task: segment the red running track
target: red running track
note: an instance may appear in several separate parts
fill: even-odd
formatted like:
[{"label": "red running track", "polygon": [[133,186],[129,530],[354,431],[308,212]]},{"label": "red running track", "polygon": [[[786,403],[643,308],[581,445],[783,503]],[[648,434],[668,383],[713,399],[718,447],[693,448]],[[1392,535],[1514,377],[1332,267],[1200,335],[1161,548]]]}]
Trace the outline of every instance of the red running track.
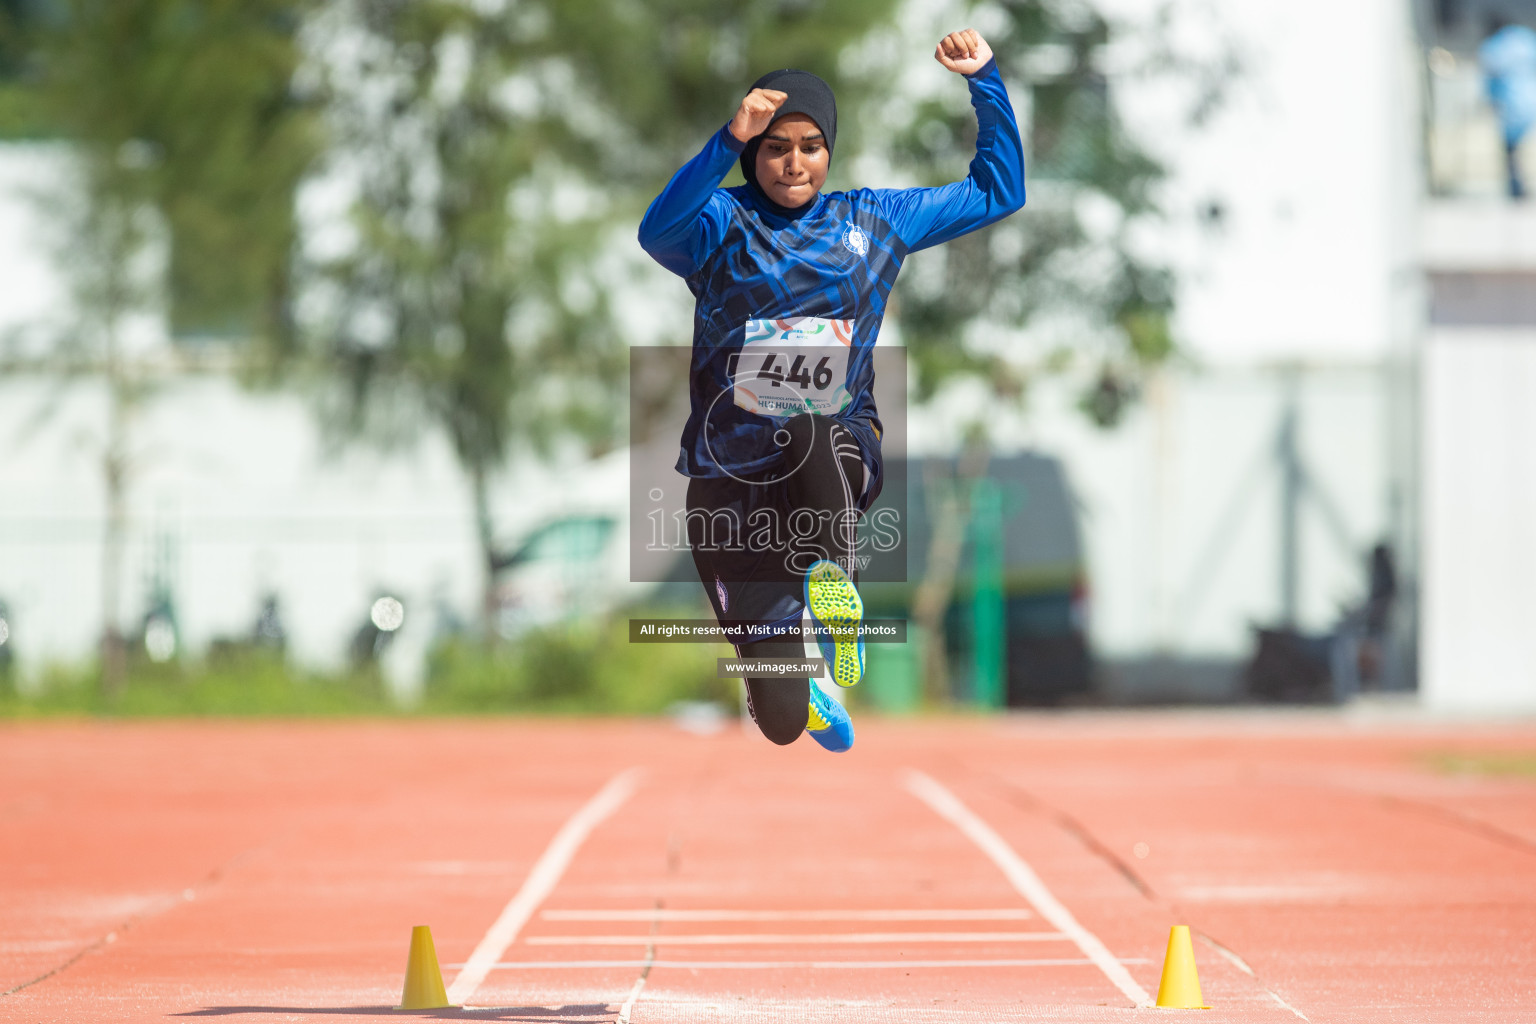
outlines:
[{"label": "red running track", "polygon": [[[782,750],[736,730],[701,738],[655,722],[483,721],[292,723],[4,724],[0,737],[0,1020],[24,1022],[217,1018],[246,1023],[395,1018],[411,925],[430,924],[446,979],[473,1009],[417,1012],[417,1017],[539,1022],[1128,1021],[1174,1014],[1202,1021],[1536,1021],[1536,779],[1445,775],[1432,762],[1439,753],[1536,753],[1536,723],[1473,725],[1315,713],[1076,714],[914,722],[862,720],[856,750],[834,757],[805,740]],[[1208,1011],[1137,1009],[1137,992],[1154,996],[1170,924],[1190,924]]]}]

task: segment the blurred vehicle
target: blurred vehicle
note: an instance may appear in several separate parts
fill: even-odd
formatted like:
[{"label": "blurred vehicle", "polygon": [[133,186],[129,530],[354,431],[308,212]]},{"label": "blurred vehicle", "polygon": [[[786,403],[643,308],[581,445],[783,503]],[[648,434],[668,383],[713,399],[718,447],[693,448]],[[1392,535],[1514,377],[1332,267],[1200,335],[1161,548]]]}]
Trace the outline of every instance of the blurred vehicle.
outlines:
[{"label": "blurred vehicle", "polygon": [[619,517],[606,513],[577,513],[554,518],[535,528],[514,550],[495,560],[497,609],[494,627],[501,636],[509,639],[524,631],[580,616],[601,614],[621,604],[628,579]]},{"label": "blurred vehicle", "polygon": [[[997,495],[1001,520],[986,528],[1001,535],[988,538],[975,515],[961,523],[963,535],[944,624],[944,641],[958,700],[974,696],[978,636],[976,599],[989,600],[985,579],[1000,577],[1004,686],[1003,701],[1007,706],[1052,705],[1092,693],[1092,662],[1088,641],[1089,583],[1076,502],[1061,461],[1046,454],[1030,452],[989,459],[982,483]],[[905,493],[907,528],[902,547],[890,555],[906,559],[906,583],[870,582],[861,585],[868,617],[911,618],[915,593],[927,576],[933,546],[935,513],[945,494],[977,483],[958,480],[955,458],[887,460],[885,489],[866,519]],[[920,662],[915,635],[910,632],[908,645],[870,644],[878,671],[870,669],[871,684],[879,690],[882,676],[909,691],[887,703],[894,710],[915,702]],[[988,564],[989,552],[1000,552],[1001,566]],[[984,571],[978,579],[978,552]]]}]

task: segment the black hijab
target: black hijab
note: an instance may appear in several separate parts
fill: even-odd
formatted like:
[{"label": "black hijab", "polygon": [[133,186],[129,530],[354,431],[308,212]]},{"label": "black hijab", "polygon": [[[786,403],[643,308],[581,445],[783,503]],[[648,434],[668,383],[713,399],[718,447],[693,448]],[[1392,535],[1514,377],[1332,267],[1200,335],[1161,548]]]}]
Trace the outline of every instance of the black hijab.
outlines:
[{"label": "black hijab", "polygon": [[[811,73],[794,69],[781,69],[762,75],[750,88],[783,91],[788,97],[775,114],[774,122],[792,114],[803,114],[811,118],[822,132],[830,156],[834,148],[837,126],[835,98],[829,85],[819,77]],[[773,212],[786,217],[794,218],[808,211],[814,203],[814,199],[800,207],[794,208],[783,207],[768,197],[757,180],[755,167],[756,159],[765,132],[748,141],[740,157],[740,164],[744,178],[758,200]]]}]

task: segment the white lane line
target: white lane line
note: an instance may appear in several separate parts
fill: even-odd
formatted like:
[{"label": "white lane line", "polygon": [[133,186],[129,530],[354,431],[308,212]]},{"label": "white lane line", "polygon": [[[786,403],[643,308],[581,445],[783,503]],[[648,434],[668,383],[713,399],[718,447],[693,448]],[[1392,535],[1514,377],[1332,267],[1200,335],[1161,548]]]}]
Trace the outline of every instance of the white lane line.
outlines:
[{"label": "white lane line", "polygon": [[[622,1005],[616,1024],[630,1024],[635,1006],[639,999],[648,979],[649,974],[654,965],[656,949],[654,943],[647,944],[643,965],[626,1001]],[[658,924],[653,919],[652,930],[653,936]]]},{"label": "white lane line", "polygon": [[912,770],[904,773],[905,788],[941,817],[953,824],[994,862],[1017,891],[1053,926],[1070,938],[1078,947],[1135,1006],[1149,1006],[1153,1000],[1096,936],[1081,925],[1047,888],[1032,868],[989,826],[940,783],[922,772]]},{"label": "white lane line", "polygon": [[1245,974],[1254,979],[1277,1004],[1301,1019],[1310,1023],[1309,1019],[1300,1011],[1292,1006],[1257,978],[1256,972],[1241,956],[1213,938],[1201,932],[1194,933]]},{"label": "white lane line", "polygon": [[[498,962],[492,966],[497,970],[605,969],[664,968],[758,970],[815,968],[822,969],[892,969],[917,968],[1094,966],[1094,962],[1085,958],[1041,958],[1037,959],[971,959],[844,961],[739,961],[607,960]],[[1144,958],[1125,958],[1120,963],[1143,965],[1152,962]]]},{"label": "white lane line", "polygon": [[626,1000],[622,1005],[616,1024],[630,1024],[634,1007],[644,989],[648,976],[648,972],[654,961],[643,961],[642,972],[634,984]]},{"label": "white lane line", "polygon": [[[817,933],[782,934],[758,933],[702,935],[659,935],[654,937],[657,946],[762,945],[880,944],[895,943],[961,943],[1065,941],[1070,937],[1060,932],[881,932],[839,934]],[[654,940],[650,935],[533,936],[523,940],[529,946],[607,946],[647,944]]]},{"label": "white lane line", "polygon": [[1266,987],[1266,991],[1275,1001],[1281,1007],[1289,1011],[1302,1020],[1306,1021],[1310,1024],[1310,1019],[1299,1010],[1292,1006],[1276,993]]},{"label": "white lane line", "polygon": [[467,1002],[540,904],[556,886],[571,861],[590,833],[630,797],[638,786],[639,769],[631,768],[616,775],[562,826],[538,860],[521,886],[479,943],[448,990],[449,1002],[462,1004]]},{"label": "white lane line", "polygon": [[975,909],[856,910],[771,910],[767,911],[698,909],[626,910],[553,909],[540,911],[540,919],[551,921],[621,922],[633,921],[690,922],[867,921],[894,922],[925,921],[975,921],[1028,920],[1036,916],[1033,911],[1023,908],[981,908]]}]

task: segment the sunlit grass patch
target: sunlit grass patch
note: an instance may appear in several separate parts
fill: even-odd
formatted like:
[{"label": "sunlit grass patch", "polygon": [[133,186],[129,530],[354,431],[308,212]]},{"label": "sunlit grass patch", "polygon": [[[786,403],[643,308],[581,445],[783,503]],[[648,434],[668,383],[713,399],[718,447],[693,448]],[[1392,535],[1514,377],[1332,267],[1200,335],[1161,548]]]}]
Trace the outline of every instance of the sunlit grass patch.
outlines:
[{"label": "sunlit grass patch", "polygon": [[[120,693],[103,693],[98,664],[50,665],[23,691],[12,678],[0,674],[0,720],[57,716],[134,717],[178,717],[521,714],[659,715],[681,703],[704,702],[734,710],[739,683],[715,677],[716,658],[731,651],[723,644],[630,644],[626,614],[600,620],[552,624],[491,646],[468,636],[436,644],[428,655],[422,694],[403,706],[391,697],[382,666],[368,663],[319,672],[292,664],[278,652],[258,650],[224,651],[157,664],[135,652]],[[640,617],[653,617],[655,609],[645,609]]]},{"label": "sunlit grass patch", "polygon": [[0,717],[94,716],[116,718],[161,717],[321,716],[389,713],[393,711],[377,673],[340,673],[328,675],[297,670],[276,654],[255,651],[229,656],[157,665],[139,657],[132,661],[122,692],[108,695],[101,690],[99,667],[94,663],[49,666],[32,690],[22,694],[13,687],[0,688]]},{"label": "sunlit grass patch", "polygon": [[1440,752],[1429,756],[1427,760],[1432,768],[1444,774],[1536,778],[1536,751],[1520,752],[1470,753],[1463,752],[1451,753]]}]

